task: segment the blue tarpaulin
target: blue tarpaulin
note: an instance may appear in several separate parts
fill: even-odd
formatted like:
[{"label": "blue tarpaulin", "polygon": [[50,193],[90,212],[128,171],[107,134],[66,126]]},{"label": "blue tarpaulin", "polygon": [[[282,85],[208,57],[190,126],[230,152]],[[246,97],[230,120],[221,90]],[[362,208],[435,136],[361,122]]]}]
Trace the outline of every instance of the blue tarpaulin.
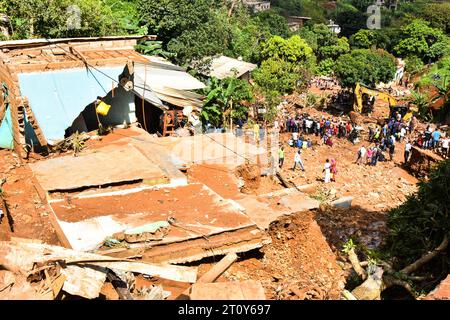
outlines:
[{"label": "blue tarpaulin", "polygon": [[65,131],[88,105],[94,102],[98,96],[104,97],[112,88],[114,78],[117,82],[124,69],[123,65],[116,67],[102,67],[96,68],[102,72],[92,69],[73,69],[45,72],[19,74],[19,83],[21,95],[28,98],[30,105],[47,141],[52,144],[64,139]]}]

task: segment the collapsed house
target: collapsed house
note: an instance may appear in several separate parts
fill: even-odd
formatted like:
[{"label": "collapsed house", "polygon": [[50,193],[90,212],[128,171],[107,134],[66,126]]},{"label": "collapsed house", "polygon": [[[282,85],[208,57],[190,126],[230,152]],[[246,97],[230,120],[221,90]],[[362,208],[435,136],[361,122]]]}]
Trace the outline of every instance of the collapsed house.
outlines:
[{"label": "collapsed house", "polygon": [[[149,133],[158,133],[163,136],[172,134],[176,128],[187,123],[190,116],[195,125],[199,125],[198,119],[191,115],[201,107],[203,97],[189,90],[203,89],[205,85],[187,73],[183,69],[160,58],[141,55],[133,49],[136,43],[144,37],[135,36],[117,37],[6,41],[0,43],[0,79],[2,93],[0,103],[0,148],[13,149],[23,157],[29,150],[39,150],[55,144],[76,131],[86,132],[98,129],[99,125],[108,126],[137,123]],[[96,113],[96,104],[100,100],[111,108],[104,115]],[[148,36],[144,39],[154,39],[154,36]]]}]

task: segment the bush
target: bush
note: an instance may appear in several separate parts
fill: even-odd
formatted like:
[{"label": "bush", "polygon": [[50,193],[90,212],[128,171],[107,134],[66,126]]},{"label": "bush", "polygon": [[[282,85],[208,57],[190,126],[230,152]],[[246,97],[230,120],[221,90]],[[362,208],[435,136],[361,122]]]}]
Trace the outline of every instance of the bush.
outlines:
[{"label": "bush", "polygon": [[406,202],[389,212],[388,221],[389,233],[387,241],[387,248],[391,256],[396,256],[399,260],[400,267],[407,265],[418,259],[425,253],[434,249],[441,243],[445,235],[448,235],[450,231],[450,220],[449,216],[450,208],[450,159],[440,163],[435,169],[431,170],[429,181],[423,181],[419,183],[419,189],[417,193],[409,196]]}]

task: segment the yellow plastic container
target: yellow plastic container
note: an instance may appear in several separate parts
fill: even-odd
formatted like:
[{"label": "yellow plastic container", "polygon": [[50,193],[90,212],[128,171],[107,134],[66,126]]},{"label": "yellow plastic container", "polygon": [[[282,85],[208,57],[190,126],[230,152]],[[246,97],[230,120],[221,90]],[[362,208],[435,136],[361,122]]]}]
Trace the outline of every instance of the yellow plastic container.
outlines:
[{"label": "yellow plastic container", "polygon": [[103,116],[106,116],[108,113],[111,107],[111,105],[109,105],[102,101],[97,105],[96,110],[97,113]]}]

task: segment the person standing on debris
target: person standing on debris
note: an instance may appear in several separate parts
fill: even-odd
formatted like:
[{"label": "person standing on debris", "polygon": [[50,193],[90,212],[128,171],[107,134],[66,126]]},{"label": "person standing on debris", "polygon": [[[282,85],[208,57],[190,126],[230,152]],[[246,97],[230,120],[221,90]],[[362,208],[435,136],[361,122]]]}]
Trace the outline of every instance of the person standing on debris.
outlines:
[{"label": "person standing on debris", "polygon": [[390,143],[389,147],[389,151],[390,161],[392,161],[394,157],[395,147],[395,143]]},{"label": "person standing on debris", "polygon": [[330,165],[331,181],[335,182],[336,181],[337,167],[337,161],[333,158],[331,158],[330,163]]},{"label": "person standing on debris", "polygon": [[324,173],[324,181],[325,183],[329,183],[331,179],[331,165],[329,161],[329,159],[327,159],[322,172]]},{"label": "person standing on debris", "polygon": [[278,152],[279,158],[279,167],[282,168],[284,162],[285,154],[284,148],[285,147],[281,146]]},{"label": "person standing on debris", "polygon": [[362,145],[358,152],[358,157],[356,161],[357,164],[359,165],[361,162],[364,163],[366,152],[367,151],[365,147],[363,146],[365,145]]},{"label": "person standing on debris", "polygon": [[295,130],[292,134],[293,146],[295,147],[297,146],[298,138],[299,133],[296,131]]},{"label": "person standing on debris", "polygon": [[444,158],[448,158],[449,156],[449,145],[450,141],[449,137],[444,137],[442,141],[442,154]]},{"label": "person standing on debris", "polygon": [[404,160],[405,164],[407,163],[409,158],[412,146],[411,145],[408,139],[406,142],[404,154]]},{"label": "person standing on debris", "polygon": [[441,136],[441,134],[438,130],[434,130],[436,131],[433,131],[431,135],[432,135],[432,146],[431,146],[434,150],[437,147]]},{"label": "person standing on debris", "polygon": [[371,164],[372,166],[376,166],[378,161],[379,154],[381,151],[378,146],[379,145],[377,145],[373,147],[372,151],[373,151],[372,155],[372,159]]},{"label": "person standing on debris", "polygon": [[292,169],[294,172],[296,167],[298,164],[301,167],[302,171],[305,171],[303,163],[301,157],[301,150],[299,149],[295,155],[294,158],[294,165]]}]

